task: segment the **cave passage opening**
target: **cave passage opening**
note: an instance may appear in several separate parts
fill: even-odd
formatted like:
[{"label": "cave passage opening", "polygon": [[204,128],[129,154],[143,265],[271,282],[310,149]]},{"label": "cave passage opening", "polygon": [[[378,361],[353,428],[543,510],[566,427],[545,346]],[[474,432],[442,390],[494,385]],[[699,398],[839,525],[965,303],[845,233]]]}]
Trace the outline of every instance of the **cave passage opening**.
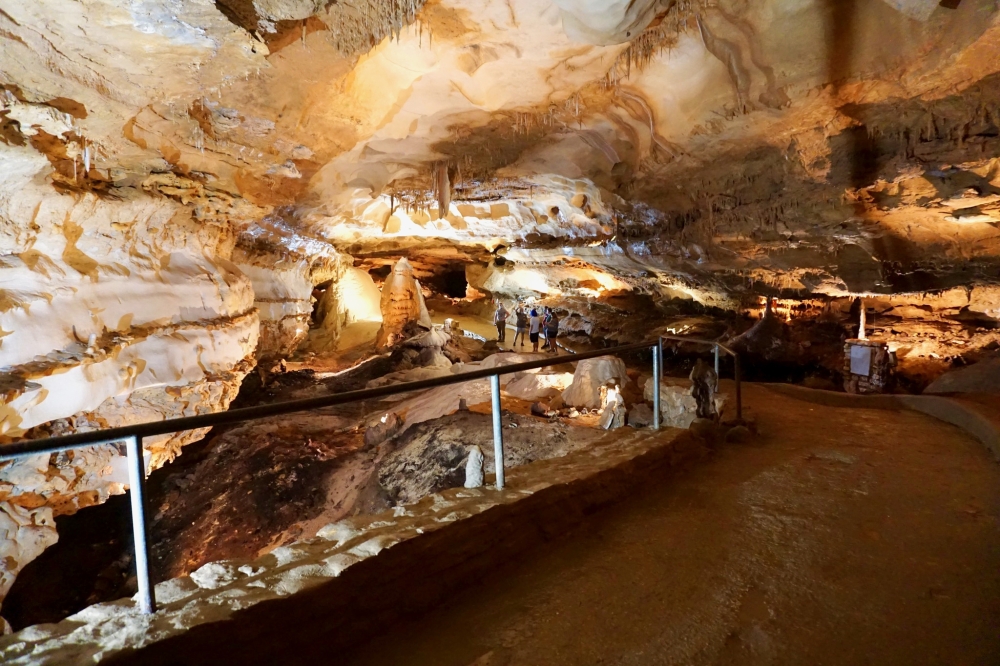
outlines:
[{"label": "cave passage opening", "polygon": [[435,275],[428,280],[428,285],[434,292],[449,298],[457,299],[466,297],[468,292],[468,283],[464,266],[459,268],[451,268]]}]

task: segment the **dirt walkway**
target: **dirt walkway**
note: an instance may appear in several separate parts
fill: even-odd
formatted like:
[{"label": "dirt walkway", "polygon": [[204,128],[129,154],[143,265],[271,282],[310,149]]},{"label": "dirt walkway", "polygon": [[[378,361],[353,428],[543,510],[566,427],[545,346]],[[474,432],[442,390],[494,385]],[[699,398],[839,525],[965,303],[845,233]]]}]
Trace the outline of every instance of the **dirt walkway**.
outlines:
[{"label": "dirt walkway", "polygon": [[776,395],[760,387],[747,387],[745,399],[763,432],[753,444],[725,447],[716,456],[663,486],[638,489],[633,498],[599,513],[585,527],[505,567],[417,621],[391,627],[384,635],[335,660],[344,664],[470,665],[489,666],[584,664],[1000,664],[1000,469],[981,445],[954,428],[915,413],[825,408]]}]

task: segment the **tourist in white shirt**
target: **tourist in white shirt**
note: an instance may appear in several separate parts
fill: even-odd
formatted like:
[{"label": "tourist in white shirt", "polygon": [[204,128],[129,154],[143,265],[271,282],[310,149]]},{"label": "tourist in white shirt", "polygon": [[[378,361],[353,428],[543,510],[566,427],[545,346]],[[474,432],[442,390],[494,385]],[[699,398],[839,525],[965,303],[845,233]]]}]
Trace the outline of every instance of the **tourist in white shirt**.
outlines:
[{"label": "tourist in white shirt", "polygon": [[538,352],[539,342],[539,334],[542,320],[537,311],[538,310],[532,309],[530,313],[529,324],[529,338],[533,347],[533,352]]}]

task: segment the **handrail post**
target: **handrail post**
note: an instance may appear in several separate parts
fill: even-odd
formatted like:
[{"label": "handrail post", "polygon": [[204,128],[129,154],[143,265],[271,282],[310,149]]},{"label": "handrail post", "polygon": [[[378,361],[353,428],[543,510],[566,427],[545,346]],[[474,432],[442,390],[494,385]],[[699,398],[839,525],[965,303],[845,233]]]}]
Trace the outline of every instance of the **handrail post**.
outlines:
[{"label": "handrail post", "polygon": [[658,339],[657,343],[653,348],[653,381],[654,385],[653,392],[654,411],[653,426],[655,430],[660,430],[661,420],[660,393],[661,370],[662,358],[662,339]]},{"label": "handrail post", "polygon": [[139,605],[143,613],[150,614],[156,611],[155,594],[151,584],[147,543],[148,535],[145,511],[145,496],[144,492],[145,468],[141,438],[134,435],[126,438],[131,507],[131,511]]},{"label": "handrail post", "polygon": [[740,357],[738,354],[734,354],[735,375],[736,391],[736,405],[737,419],[742,421],[742,405],[741,382],[741,366]]},{"label": "handrail post", "polygon": [[495,467],[496,475],[496,488],[501,491],[504,487],[505,482],[504,473],[504,453],[502,427],[501,402],[499,377],[498,373],[490,376],[492,404]]},{"label": "handrail post", "polygon": [[714,367],[717,378],[719,376],[720,368],[720,352],[719,345],[716,343],[714,346]]}]

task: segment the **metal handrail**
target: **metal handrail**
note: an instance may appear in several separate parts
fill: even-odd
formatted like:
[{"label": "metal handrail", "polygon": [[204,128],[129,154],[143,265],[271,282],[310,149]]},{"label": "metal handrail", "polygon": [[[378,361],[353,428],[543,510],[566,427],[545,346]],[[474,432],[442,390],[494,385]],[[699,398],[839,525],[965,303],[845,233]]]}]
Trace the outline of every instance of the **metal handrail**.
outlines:
[{"label": "metal handrail", "polygon": [[621,353],[652,349],[654,377],[654,430],[661,428],[660,381],[663,369],[663,339],[714,345],[716,370],[718,371],[720,349],[736,358],[737,419],[742,417],[739,355],[717,341],[661,335],[656,341],[617,346],[589,352],[575,353],[540,360],[489,368],[447,376],[325,396],[179,418],[15,443],[0,446],[0,462],[36,455],[61,452],[86,446],[109,445],[125,442],[128,462],[132,521],[140,609],[147,614],[156,610],[155,596],[150,577],[148,553],[148,526],[145,515],[145,467],[143,455],[142,438],[147,437],[244,422],[445,386],[464,383],[486,378],[490,380],[496,475],[496,488],[504,488],[504,463],[499,376]]}]

